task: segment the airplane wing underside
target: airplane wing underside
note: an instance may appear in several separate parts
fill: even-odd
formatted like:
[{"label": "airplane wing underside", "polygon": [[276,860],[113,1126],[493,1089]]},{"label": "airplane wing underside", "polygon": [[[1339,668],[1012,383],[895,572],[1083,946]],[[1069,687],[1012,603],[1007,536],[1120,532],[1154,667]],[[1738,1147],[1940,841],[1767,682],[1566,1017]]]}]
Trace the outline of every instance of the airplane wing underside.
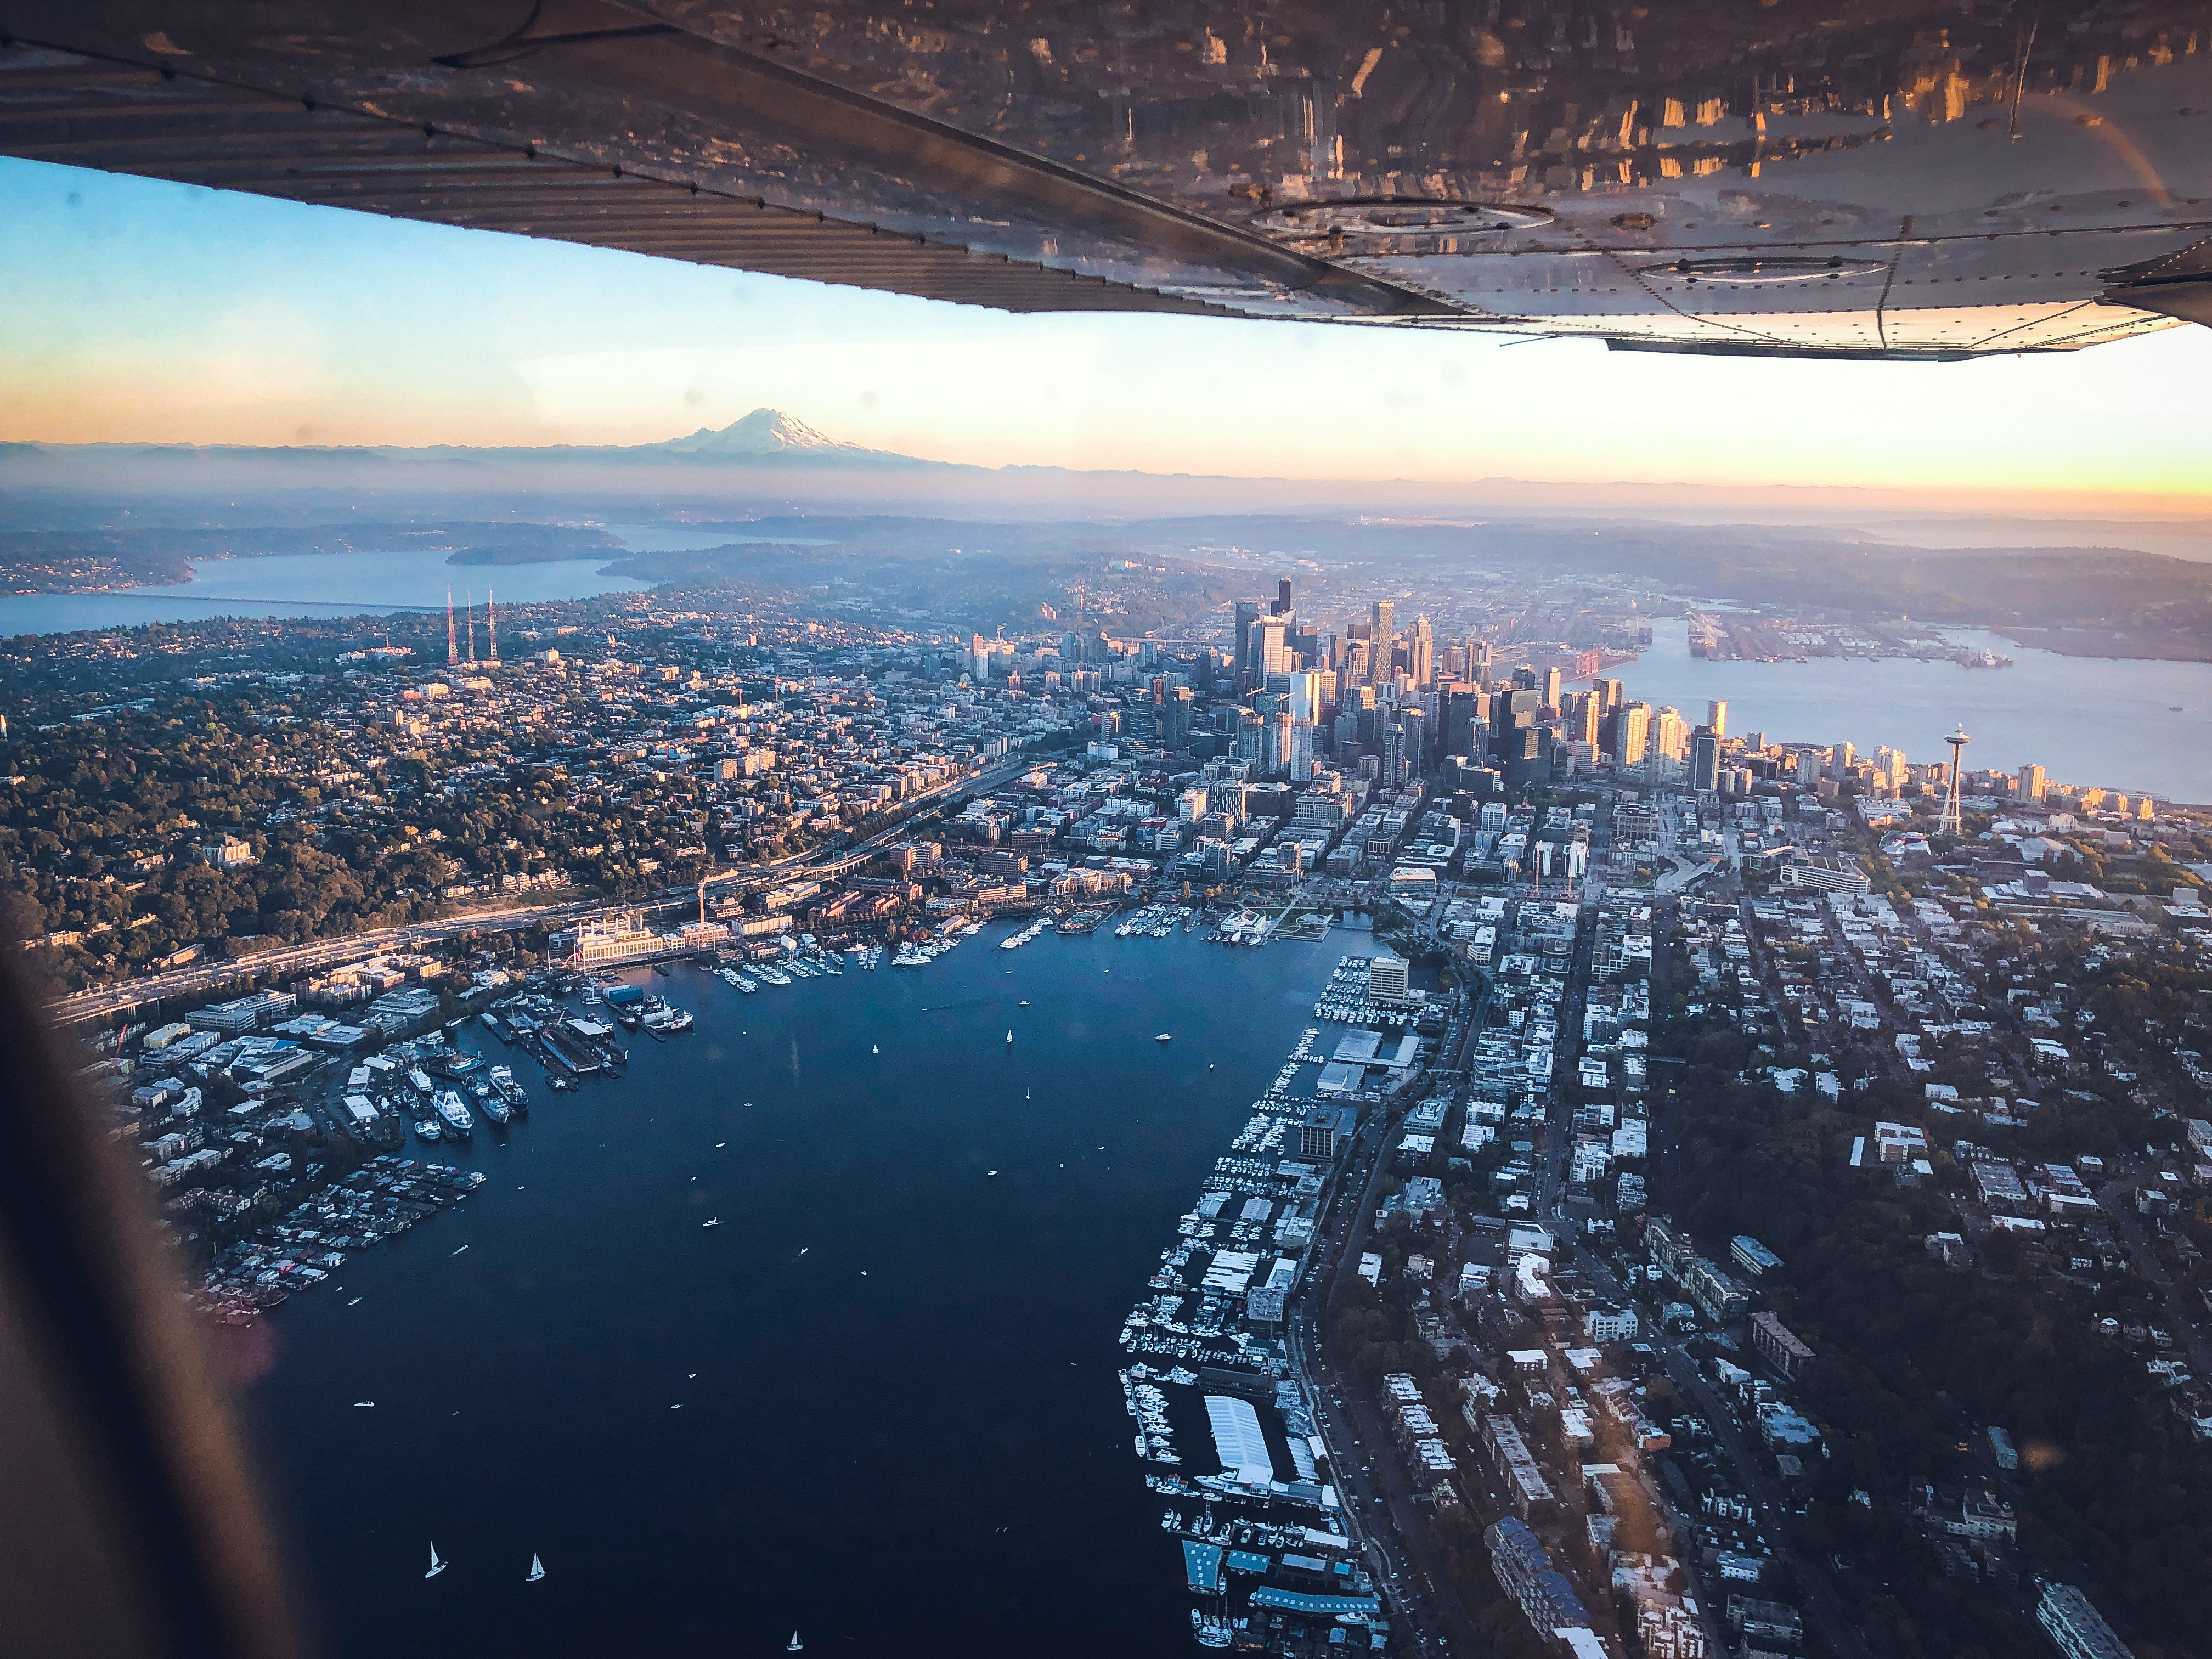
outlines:
[{"label": "airplane wing underside", "polygon": [[2212,314],[2212,9],[2136,0],[2041,24],[2015,9],[1680,1],[1601,12],[1569,0],[1290,0],[1264,11],[1199,1],[1103,7],[949,0],[842,0],[742,9],[700,0],[0,0],[0,154],[1020,311],[1146,311],[1602,337],[1621,347],[1705,352],[1935,358],[2077,348]]}]

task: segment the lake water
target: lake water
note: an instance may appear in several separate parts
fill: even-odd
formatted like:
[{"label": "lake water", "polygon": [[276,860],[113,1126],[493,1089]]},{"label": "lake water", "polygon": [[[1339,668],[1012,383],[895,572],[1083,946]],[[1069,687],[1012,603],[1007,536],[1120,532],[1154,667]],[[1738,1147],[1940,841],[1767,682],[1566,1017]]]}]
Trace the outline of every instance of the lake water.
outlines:
[{"label": "lake water", "polygon": [[[220,1332],[248,1383],[246,1415],[271,1464],[287,1533],[337,1655],[769,1654],[799,1628],[811,1653],[1127,1654],[1181,1652],[1189,1638],[1181,1559],[1131,1448],[1115,1335],[1181,1216],[1296,1041],[1342,942],[1231,951],[1182,933],[1164,941],[1047,936],[1008,953],[994,926],[926,969],[858,971],[747,996],[693,969],[652,983],[698,1015],[696,1030],[662,1044],[636,1032],[628,1077],[554,1096],[521,1052],[481,1045],[516,1066],[535,1109],[509,1133],[408,1152],[486,1171],[486,1186],[446,1212],[367,1252],[252,1328]],[[433,1540],[451,1570],[422,1579]],[[533,1551],[549,1576],[523,1583]]]},{"label": "lake water", "polygon": [[[0,636],[201,620],[216,617],[316,617],[442,611],[449,585],[459,606],[471,592],[481,603],[488,582],[497,601],[514,604],[583,599],[607,592],[643,591],[653,584],[605,574],[605,568],[623,554],[614,550],[581,558],[508,566],[454,566],[441,550],[410,550],[322,555],[272,556],[198,562],[189,582],[97,593],[0,595]],[[701,530],[681,525],[616,525],[606,527],[630,551],[686,551],[769,538],[728,530]]]},{"label": "lake water", "polygon": [[449,565],[445,553],[430,549],[402,551],[276,556],[197,562],[191,582],[99,593],[0,596],[0,635],[53,633],[223,617],[319,617],[443,610],[449,583],[458,607],[471,590],[480,607],[488,583],[501,603],[562,600],[643,589],[650,585],[599,573],[619,553],[609,552],[587,558],[500,567]]},{"label": "lake water", "polygon": [[1710,699],[1727,699],[1730,733],[1764,731],[1771,739],[1827,744],[1850,740],[1865,755],[1883,744],[1902,749],[1917,764],[1948,759],[1945,738],[1961,723],[1972,737],[1966,764],[2008,769],[2038,763],[2054,781],[2160,793],[2180,801],[2212,803],[2212,664],[2072,657],[2021,647],[1994,635],[1965,630],[1949,634],[1955,643],[2013,657],[2011,669],[1966,669],[1954,663],[1828,659],[1770,663],[1711,660],[1690,656],[1685,623],[1664,620],[1655,625],[1653,646],[1634,662],[1613,670],[1632,699],[1674,706],[1695,723],[1704,720]]}]

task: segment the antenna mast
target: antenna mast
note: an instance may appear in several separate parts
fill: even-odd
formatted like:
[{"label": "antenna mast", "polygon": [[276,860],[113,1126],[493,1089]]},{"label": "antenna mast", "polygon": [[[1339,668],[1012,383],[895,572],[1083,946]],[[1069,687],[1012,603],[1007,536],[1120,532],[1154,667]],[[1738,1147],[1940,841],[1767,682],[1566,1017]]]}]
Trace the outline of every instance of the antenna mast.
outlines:
[{"label": "antenna mast", "polygon": [[487,630],[488,661],[490,665],[497,666],[501,664],[496,636],[495,611],[491,589],[488,586],[487,608]]},{"label": "antenna mast", "polygon": [[459,665],[459,655],[450,586],[447,587],[446,612],[449,666]]},{"label": "antenna mast", "polygon": [[466,658],[467,665],[472,667],[476,665],[475,637],[472,590],[465,595],[465,607],[467,643]]}]

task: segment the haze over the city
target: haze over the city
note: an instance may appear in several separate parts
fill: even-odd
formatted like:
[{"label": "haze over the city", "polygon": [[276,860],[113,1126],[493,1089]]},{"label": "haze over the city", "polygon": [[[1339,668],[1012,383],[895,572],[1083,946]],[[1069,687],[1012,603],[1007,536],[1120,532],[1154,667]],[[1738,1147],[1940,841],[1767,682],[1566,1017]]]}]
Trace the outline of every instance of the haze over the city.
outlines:
[{"label": "haze over the city", "polygon": [[762,405],[784,410],[840,440],[922,458],[968,463],[1291,478],[1751,487],[1737,503],[1806,501],[1806,488],[1870,492],[1811,499],[1816,506],[2157,514],[2197,513],[2212,495],[2212,417],[2197,392],[2212,369],[2212,332],[2184,327],[2083,352],[1936,365],[1786,362],[1609,352],[1595,343],[1164,317],[1022,316],[9,160],[0,173],[0,441],[275,445],[638,444],[726,423]]}]

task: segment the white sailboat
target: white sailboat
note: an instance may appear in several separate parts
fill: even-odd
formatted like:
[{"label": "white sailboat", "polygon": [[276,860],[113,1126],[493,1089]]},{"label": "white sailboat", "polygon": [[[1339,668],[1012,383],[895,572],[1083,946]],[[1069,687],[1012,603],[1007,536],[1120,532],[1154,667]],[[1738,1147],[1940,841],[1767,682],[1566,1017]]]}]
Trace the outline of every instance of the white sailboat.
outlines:
[{"label": "white sailboat", "polygon": [[803,1644],[795,1629],[787,1647],[787,1652],[798,1652],[803,1650]]},{"label": "white sailboat", "polygon": [[543,1579],[546,1575],[538,1554],[533,1553],[529,1571],[526,1578],[526,1583],[533,1583]]},{"label": "white sailboat", "polygon": [[702,1228],[712,1228],[718,1227],[720,1224],[719,1216],[708,1219],[702,1224]]},{"label": "white sailboat", "polygon": [[433,1541],[429,1550],[430,1565],[424,1576],[426,1579],[436,1577],[446,1570],[447,1565],[439,1556]]}]

